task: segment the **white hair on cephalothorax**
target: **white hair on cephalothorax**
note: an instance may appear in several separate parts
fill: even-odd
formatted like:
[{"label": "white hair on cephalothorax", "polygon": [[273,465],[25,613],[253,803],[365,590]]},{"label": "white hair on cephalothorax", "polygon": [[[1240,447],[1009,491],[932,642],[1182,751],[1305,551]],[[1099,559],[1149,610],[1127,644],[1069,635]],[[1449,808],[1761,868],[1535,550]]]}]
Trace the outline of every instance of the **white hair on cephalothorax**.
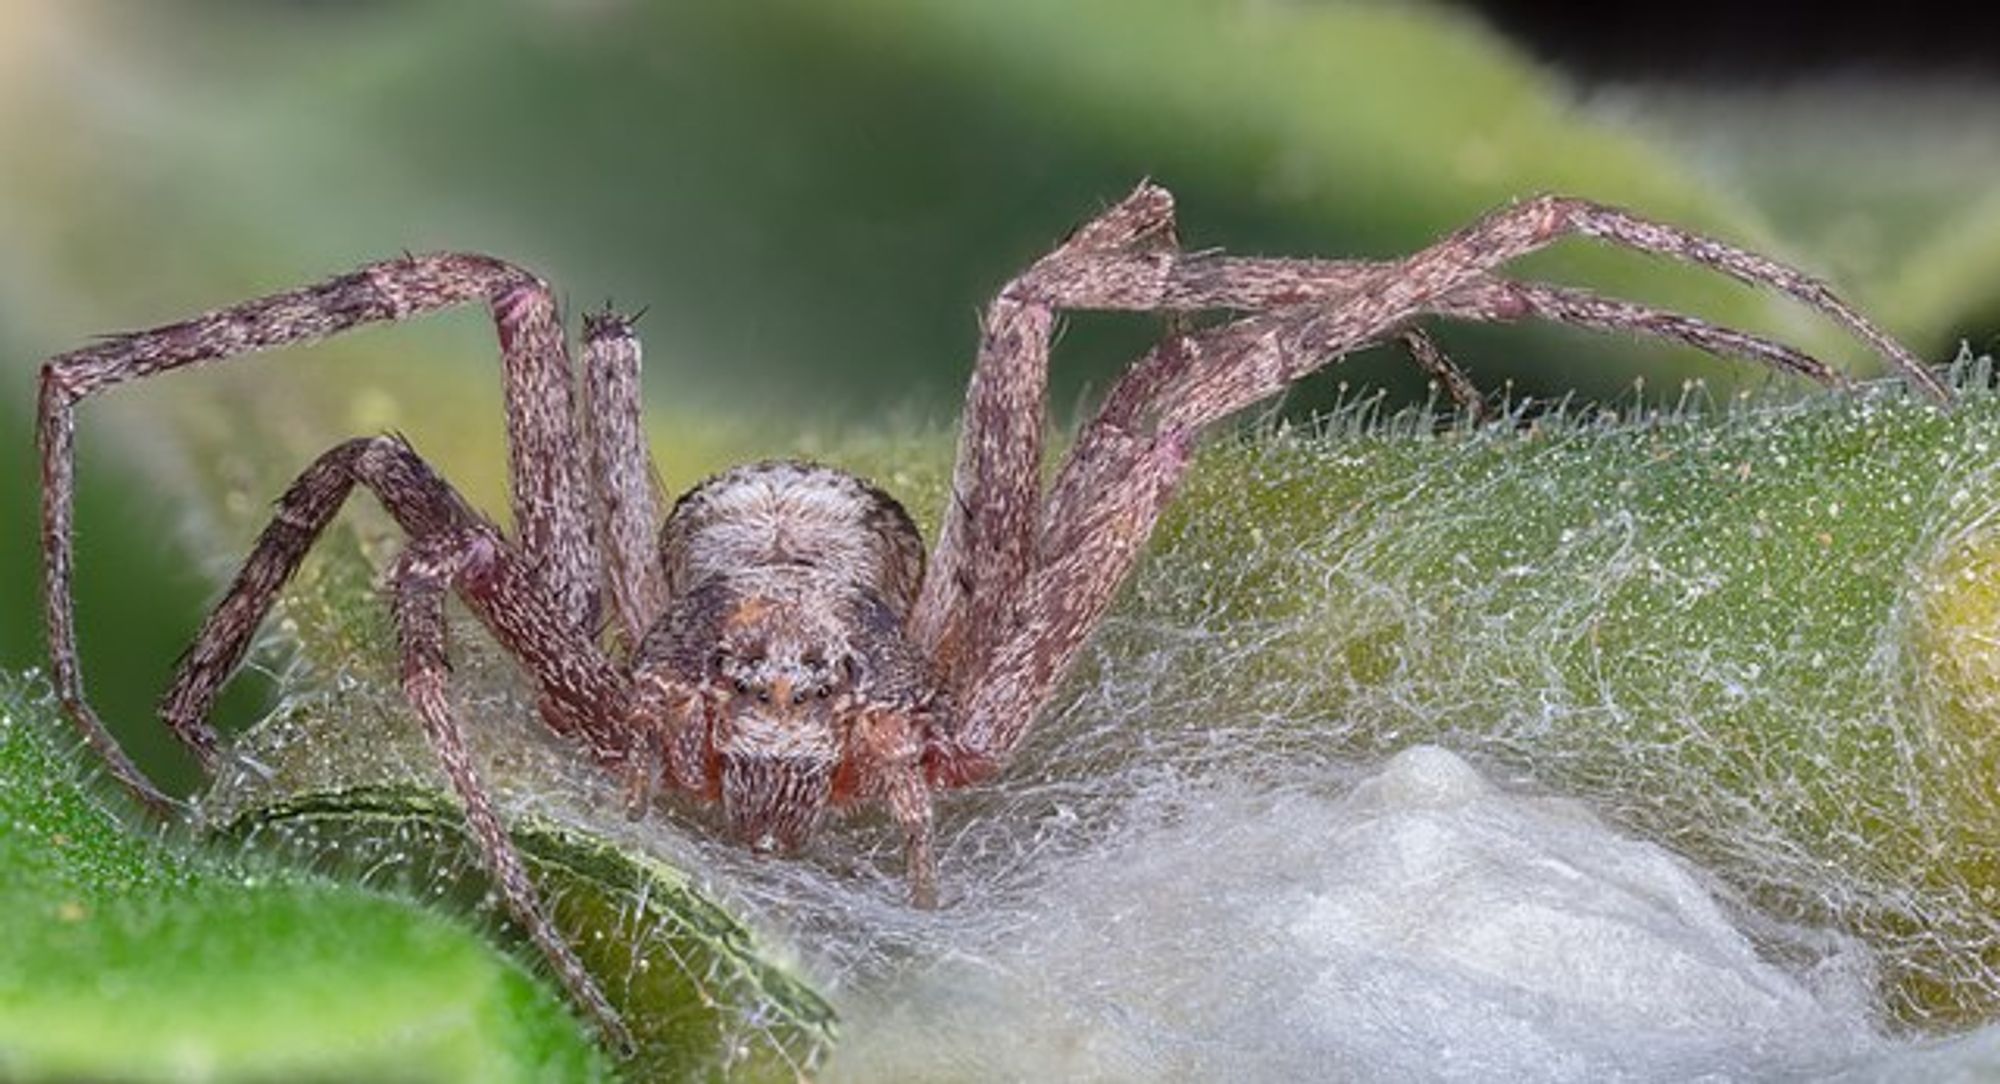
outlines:
[{"label": "white hair on cephalothorax", "polygon": [[851,582],[879,587],[888,601],[900,611],[906,611],[922,575],[924,546],[905,510],[889,495],[851,474],[828,467],[793,461],[768,461],[739,467],[712,477],[681,497],[662,532],[661,555],[671,592],[676,595],[709,578],[752,567],[794,564],[823,568]]}]

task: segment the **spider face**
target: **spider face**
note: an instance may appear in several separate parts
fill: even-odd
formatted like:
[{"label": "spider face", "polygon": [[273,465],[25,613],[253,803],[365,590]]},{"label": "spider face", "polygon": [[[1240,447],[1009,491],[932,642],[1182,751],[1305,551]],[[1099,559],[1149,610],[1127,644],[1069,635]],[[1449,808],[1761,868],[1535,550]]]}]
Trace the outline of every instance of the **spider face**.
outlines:
[{"label": "spider face", "polygon": [[759,591],[736,604],[724,619],[724,630],[713,658],[711,744],[716,783],[725,819],[734,834],[760,851],[797,849],[806,841],[832,800],[835,775],[844,754],[841,717],[852,693],[847,676],[860,670],[852,660],[848,630],[837,619],[841,607],[830,606],[842,585],[790,568],[785,592]]},{"label": "spider face", "polygon": [[693,705],[654,709],[665,729],[682,734],[660,769],[665,790],[682,780],[718,802],[730,832],[759,851],[794,851],[805,844],[829,808],[882,792],[883,755],[908,768],[918,755],[912,726],[896,727],[885,750],[882,722],[863,722],[874,716],[898,716],[929,697],[922,664],[904,636],[905,612],[920,573],[922,552],[901,506],[850,474],[809,464],[772,462],[742,467],[708,480],[680,500],[662,532],[662,563],[682,586],[641,647],[636,673],[654,687],[692,689]]}]

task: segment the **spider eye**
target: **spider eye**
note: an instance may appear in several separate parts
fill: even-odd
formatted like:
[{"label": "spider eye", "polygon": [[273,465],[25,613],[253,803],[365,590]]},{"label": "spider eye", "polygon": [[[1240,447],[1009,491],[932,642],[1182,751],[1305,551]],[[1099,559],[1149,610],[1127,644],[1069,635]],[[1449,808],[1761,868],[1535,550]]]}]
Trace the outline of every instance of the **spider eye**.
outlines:
[{"label": "spider eye", "polygon": [[734,690],[739,694],[743,694],[749,692],[749,685],[747,681],[741,678],[738,678],[733,681]]},{"label": "spider eye", "polygon": [[823,684],[817,688],[816,694],[817,698],[822,700],[827,699],[830,695],[830,686]]}]

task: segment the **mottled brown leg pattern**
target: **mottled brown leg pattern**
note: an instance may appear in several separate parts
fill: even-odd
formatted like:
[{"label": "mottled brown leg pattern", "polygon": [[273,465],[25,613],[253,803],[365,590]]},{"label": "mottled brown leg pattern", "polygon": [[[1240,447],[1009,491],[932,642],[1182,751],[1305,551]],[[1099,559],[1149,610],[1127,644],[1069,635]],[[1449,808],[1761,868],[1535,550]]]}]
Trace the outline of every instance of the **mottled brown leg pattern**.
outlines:
[{"label": "mottled brown leg pattern", "polygon": [[510,911],[552,965],[571,996],[587,1010],[607,1036],[629,1053],[633,1045],[629,1032],[592,977],[547,916],[523,862],[494,809],[473,762],[449,696],[445,598],[454,585],[467,595],[478,594],[501,556],[500,541],[492,530],[472,528],[413,539],[393,570],[394,610],[402,655],[404,692],[422,721],[429,742],[464,805],[466,819],[488,873]]},{"label": "mottled brown leg pattern", "polygon": [[1431,336],[1420,328],[1412,326],[1403,330],[1398,337],[1416,365],[1431,378],[1436,388],[1445,392],[1461,416],[1474,423],[1484,420],[1486,413],[1484,402],[1470,379],[1444,352]]},{"label": "mottled brown leg pattern", "polygon": [[173,805],[123,753],[88,704],[78,660],[72,596],[75,408],[85,398],[131,380],[248,352],[311,342],[363,324],[401,319],[474,300],[490,304],[499,333],[506,379],[514,510],[523,550],[573,623],[581,626],[592,609],[597,572],[590,538],[568,357],[548,287],[527,272],[487,257],[446,253],[386,261],[307,287],[254,300],[149,331],[120,336],[50,359],[42,368],[38,421],[43,501],[44,594],[53,682],[67,715],[120,782],[149,806],[164,811]]},{"label": "mottled brown leg pattern", "polygon": [[933,802],[926,778],[920,770],[914,768],[907,772],[900,772],[890,779],[885,797],[892,817],[903,830],[905,838],[906,877],[912,906],[928,909],[936,907],[938,900],[936,865],[933,843]]},{"label": "mottled brown leg pattern", "polygon": [[[962,612],[1005,614],[1006,637],[961,655],[947,671],[965,706],[958,728],[928,767],[942,786],[981,779],[1004,763],[1122,582],[1188,462],[1188,449],[1203,427],[1272,395],[1329,361],[1407,330],[1412,320],[1427,313],[1493,322],[1531,317],[1668,338],[1836,384],[1840,378],[1817,360],[1760,337],[1581,291],[1493,278],[1499,266],[1573,233],[1699,264],[1745,282],[1781,291],[1831,317],[1887,359],[1921,394],[1946,403],[1950,393],[1917,359],[1833,295],[1824,284],[1773,260],[1612,208],[1563,197],[1541,197],[1505,208],[1406,259],[1375,264],[1239,258],[1161,251],[1095,251],[1077,241],[1088,236],[1152,240],[1171,236],[1171,201],[1164,191],[1145,185],[1004,290],[995,312],[1055,308],[1221,308],[1260,313],[1201,333],[1173,337],[1136,363],[1113,388],[1066,458],[1040,515],[1018,511],[1003,525],[1007,548],[1041,522],[1031,575],[1001,597],[978,598],[983,582],[942,558],[964,562],[994,525],[969,523],[961,506],[940,540],[937,570],[956,579],[924,585],[938,612],[918,611],[938,629],[951,629]],[[993,317],[969,402],[956,484],[959,494],[1005,492],[1013,502],[1037,475],[1021,449],[999,454],[982,446],[1003,428],[977,424],[984,410],[1017,409],[1025,388],[1039,403],[1047,340],[1020,333],[995,340]],[[980,374],[1018,385],[1016,395],[981,394]],[[997,488],[979,475],[993,463],[1005,463],[1010,479]]]},{"label": "mottled brown leg pattern", "polygon": [[[1843,382],[1830,367],[1781,343],[1699,320],[1574,289],[1493,278],[1490,270],[1570,229],[1706,264],[1745,280],[1778,287],[1838,319],[1903,369],[1926,395],[1943,393],[1918,362],[1808,277],[1748,253],[1578,201],[1545,198],[1515,206],[1429,250],[1454,268],[1452,289],[1414,290],[1404,281],[1426,269],[1415,260],[1371,262],[1248,257],[1182,252],[1174,247],[1173,204],[1166,190],[1145,184],[1007,285],[988,311],[964,416],[953,493],[911,627],[919,646],[934,652],[950,686],[963,689],[994,649],[993,637],[1024,590],[1040,522],[1063,522],[1067,514],[1039,501],[1040,462],[1050,327],[1058,309],[1270,312],[1282,309],[1360,313],[1378,332],[1346,343],[1349,351],[1407,330],[1409,321],[1423,312],[1478,321],[1543,320],[1665,338],[1719,354],[1741,357],[1832,385]],[[1187,378],[1176,371],[1185,358],[1145,361],[1119,385],[1124,396],[1146,399]],[[1413,343],[1412,350],[1461,405],[1478,402],[1467,382],[1433,366],[1442,356]],[[1299,374],[1259,384],[1271,395]],[[1398,304],[1398,290],[1424,298],[1421,305]],[[1540,224],[1544,233],[1522,236],[1521,223]],[[1138,405],[1106,409],[1134,413]]]},{"label": "mottled brown leg pattern", "polygon": [[454,586],[500,641],[521,659],[542,689],[546,715],[604,745],[599,754],[616,753],[619,740],[587,720],[607,716],[623,685],[608,661],[581,635],[562,636],[565,621],[494,528],[477,514],[398,437],[348,440],[316,459],[280,498],[273,519],[180,664],[160,710],[165,721],[213,769],[218,753],[217,738],[205,719],[220,689],[241,662],[256,630],[281,589],[357,483],[369,488],[412,539],[391,578],[404,663],[403,686],[446,773],[465,806],[467,822],[486,867],[514,915],[553,964],[565,985],[615,1039],[629,1042],[614,1011],[544,914],[517,853],[491,807],[448,701],[443,594]]},{"label": "mottled brown leg pattern", "polygon": [[1600,296],[1585,290],[1506,280],[1491,279],[1458,288],[1429,305],[1429,311],[1442,316],[1473,321],[1498,323],[1537,319],[1609,333],[1644,335],[1679,343],[1715,355],[1753,361],[1777,371],[1810,379],[1829,387],[1845,387],[1849,382],[1843,375],[1818,359],[1766,338],[1632,302]]},{"label": "mottled brown leg pattern", "polygon": [[232,583],[177,666],[175,677],[161,703],[161,718],[212,770],[217,753],[217,736],[206,719],[220,690],[238,667],[277,594],[357,483],[367,487],[413,540],[476,531],[492,537],[493,552],[465,597],[469,606],[495,636],[518,659],[542,691],[545,716],[560,733],[583,735],[602,758],[617,759],[623,752],[618,736],[597,720],[620,695],[623,683],[612,664],[586,636],[569,629],[556,606],[494,529],[398,437],[374,437],[347,441],[314,460],[278,501],[274,516]]},{"label": "mottled brown leg pattern", "polygon": [[1067,288],[1076,277],[1070,266],[1095,254],[1120,254],[1149,242],[1172,247],[1172,198],[1162,189],[1143,185],[1139,191],[1074,233],[1060,247],[1008,284],[988,309],[966,402],[953,481],[953,493],[910,625],[915,645],[945,673],[964,672],[986,655],[1032,568],[1034,544],[1040,529],[1040,477],[1050,336],[1057,309],[1094,307]]},{"label": "mottled brown leg pattern", "polygon": [[1040,563],[1007,631],[981,675],[964,691],[959,724],[926,766],[934,786],[961,786],[987,779],[1002,768],[1031,725],[1058,680],[1097,625],[1171,495],[1192,454],[1192,434],[1149,436],[1098,428],[1094,476],[1103,482],[1090,501],[1070,504],[1063,513],[1077,518],[1050,522],[1052,536],[1059,533],[1068,549],[1056,550],[1043,541]]},{"label": "mottled brown leg pattern", "polygon": [[479,521],[479,517],[399,439],[385,437],[350,440],[324,453],[299,476],[277,502],[273,517],[227,590],[177,664],[174,678],[160,704],[161,719],[200,759],[207,769],[214,772],[219,749],[218,735],[206,720],[220,691],[242,661],[265,614],[357,482],[365,484],[412,538],[440,535]]},{"label": "mottled brown leg pattern", "polygon": [[661,494],[644,433],[640,379],[641,348],[631,320],[608,310],[585,317],[583,342],[584,394],[583,427],[589,447],[594,519],[616,628],[627,653],[636,646],[665,604],[666,593],[657,553]]},{"label": "mottled brown leg pattern", "polygon": [[1435,245],[1378,270],[1370,282],[1335,305],[1300,304],[1270,311],[1193,340],[1164,364],[1175,371],[1147,375],[1144,412],[1162,429],[1198,428],[1278,392],[1320,365],[1395,331],[1424,313],[1443,311],[1458,317],[1514,319],[1536,315],[1602,329],[1622,329],[1726,348],[1791,371],[1832,377],[1822,364],[1755,337],[1575,291],[1508,283],[1490,277],[1495,268],[1574,232],[1707,266],[1736,278],[1782,291],[1828,315],[1881,353],[1922,394],[1946,403],[1951,395],[1919,361],[1809,277],[1760,256],[1606,207],[1561,197],[1541,197],[1502,210]]}]

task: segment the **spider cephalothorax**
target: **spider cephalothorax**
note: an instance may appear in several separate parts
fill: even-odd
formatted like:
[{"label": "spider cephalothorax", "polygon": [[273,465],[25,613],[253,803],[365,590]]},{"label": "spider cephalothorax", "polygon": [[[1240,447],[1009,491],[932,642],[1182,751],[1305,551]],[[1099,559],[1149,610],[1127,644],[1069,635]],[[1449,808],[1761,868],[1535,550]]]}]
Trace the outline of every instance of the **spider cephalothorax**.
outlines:
[{"label": "spider cephalothorax", "polygon": [[[489,873],[570,990],[615,1035],[624,1035],[616,1012],[548,920],[468,755],[448,691],[443,598],[455,591],[537,685],[544,720],[626,781],[632,812],[643,815],[663,791],[719,806],[732,831],[760,850],[799,847],[830,808],[881,802],[905,832],[912,898],[933,902],[932,792],[978,782],[1002,768],[1103,614],[1184,472],[1199,431],[1357,348],[1399,339],[1463,406],[1476,408],[1466,382],[1413,323],[1426,315],[1493,322],[1531,318],[1656,336],[1837,385],[1840,377],[1818,361],[1773,340],[1584,291],[1501,277],[1507,262],[1573,233],[1691,262],[1791,295],[1849,329],[1935,400],[1949,393],[1919,361],[1810,277],[1764,257],[1606,206],[1550,195],[1515,203],[1406,258],[1376,262],[1254,258],[1178,249],[1170,194],[1144,183],[1006,285],[986,312],[951,489],[930,561],[907,514],[880,490],[831,468],[771,462],[724,473],[688,493],[662,523],[640,426],[639,345],[629,321],[607,312],[585,320],[579,377],[551,290],[529,272],[486,256],[450,253],[403,258],[52,358],[42,368],[40,408],[46,605],[53,679],[66,712],[131,792],[162,813],[175,807],[121,751],[83,697],[71,603],[74,405],[129,379],[475,301],[490,307],[504,364],[515,536],[506,538],[396,437],[352,439],[320,456],[280,499],[277,514],[183,660],[160,707],[163,719],[211,770],[223,750],[205,717],[281,587],[355,485],[368,487],[411,538],[391,572],[405,692],[461,801]],[[1064,309],[1229,313],[1227,321],[1167,338],[1117,380],[1046,486],[1042,458],[1048,353],[1055,314]]]}]

